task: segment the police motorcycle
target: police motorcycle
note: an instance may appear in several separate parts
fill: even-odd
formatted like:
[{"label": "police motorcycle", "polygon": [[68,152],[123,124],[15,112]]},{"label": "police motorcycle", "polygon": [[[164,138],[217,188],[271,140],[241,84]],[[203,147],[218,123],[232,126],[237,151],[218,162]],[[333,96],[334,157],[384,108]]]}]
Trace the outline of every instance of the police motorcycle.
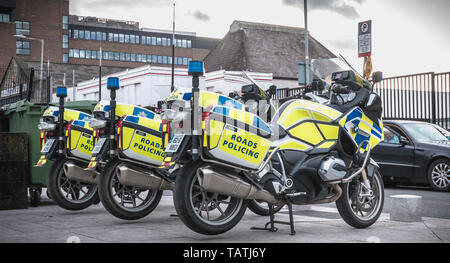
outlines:
[{"label": "police motorcycle", "polygon": [[[203,107],[207,107],[213,105],[220,105],[252,112],[264,118],[270,118],[276,106],[270,99],[272,95],[276,94],[276,86],[271,86],[268,90],[264,91],[262,87],[246,72],[235,72],[233,77],[247,84],[242,87],[240,92],[231,92],[227,97],[217,92],[201,91],[199,94],[199,104]],[[180,116],[184,115],[183,110],[190,101],[192,96],[192,90],[188,88],[176,88],[169,96],[163,105],[163,110],[161,117],[163,120],[163,147],[167,146],[169,139],[174,134],[189,130],[190,123],[184,123]],[[269,216],[269,210],[266,204],[257,200],[250,200],[248,206],[251,211],[258,215],[265,216]],[[169,161],[165,163],[165,167],[171,167],[179,164]],[[279,206],[275,206],[273,210],[276,213],[282,209],[283,205]]]},{"label": "police motorcycle", "polygon": [[91,115],[78,111],[64,108],[64,102],[68,90],[64,87],[58,87],[56,93],[59,98],[59,108],[52,106],[46,109],[37,128],[40,130],[41,146],[41,156],[36,166],[42,167],[50,160],[54,161],[49,171],[47,187],[47,194],[61,207],[68,210],[81,210],[99,202],[95,178],[98,174],[83,171],[82,167],[86,167],[91,157],[91,153],[93,146],[92,128],[90,128],[87,122]]},{"label": "police motorcycle", "polygon": [[164,169],[160,169],[165,154],[161,142],[161,120],[157,114],[144,108],[116,102],[116,91],[119,87],[119,78],[108,78],[107,87],[110,91],[111,102],[101,101],[94,109],[93,116],[88,123],[94,128],[95,146],[92,152],[92,157],[87,169],[101,172],[98,185],[100,200],[109,213],[117,217],[126,220],[134,220],[142,218],[152,212],[158,205],[162,196],[163,190],[169,190],[173,188],[172,180],[165,180],[167,173]]},{"label": "police motorcycle", "polygon": [[373,73],[372,84],[347,67],[331,73],[329,101],[326,105],[302,98],[289,100],[279,107],[269,124],[258,116],[240,109],[217,105],[205,109],[198,106],[198,90],[195,78],[202,74],[201,62],[191,61],[188,66],[199,69],[193,75],[193,92],[190,107],[182,116],[183,122],[192,122],[191,134],[174,134],[166,149],[166,161],[184,163],[175,182],[174,202],[177,213],[186,226],[199,233],[210,235],[222,234],[234,227],[243,217],[249,198],[267,202],[270,210],[276,205],[288,205],[290,222],[275,221],[274,212],[270,211],[270,221],[262,228],[252,229],[276,231],[275,223],[290,225],[291,235],[295,234],[293,220],[292,205],[322,204],[335,202],[341,217],[350,225],[356,228],[368,228],[380,217],[384,201],[384,188],[377,164],[370,156],[371,149],[383,140],[381,113],[381,98],[372,91],[372,85],[382,79],[381,73]]}]

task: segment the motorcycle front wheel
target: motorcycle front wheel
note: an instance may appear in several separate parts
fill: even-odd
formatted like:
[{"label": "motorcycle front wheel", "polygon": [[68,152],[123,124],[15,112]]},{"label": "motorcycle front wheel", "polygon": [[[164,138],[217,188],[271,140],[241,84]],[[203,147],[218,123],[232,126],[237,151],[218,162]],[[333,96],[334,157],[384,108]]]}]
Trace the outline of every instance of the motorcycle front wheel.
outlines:
[{"label": "motorcycle front wheel", "polygon": [[98,188],[96,184],[85,183],[68,179],[65,174],[63,166],[69,160],[65,158],[60,158],[53,163],[49,171],[47,190],[54,201],[62,208],[75,211],[84,209],[99,201],[98,192]]},{"label": "motorcycle front wheel", "polygon": [[99,194],[101,202],[108,212],[117,217],[124,220],[136,220],[144,217],[151,213],[158,205],[161,199],[163,191],[158,191],[147,189],[141,189],[137,187],[122,185],[119,180],[116,170],[117,166],[122,162],[117,158],[108,162],[105,166],[100,176],[99,185]]},{"label": "motorcycle front wheel", "polygon": [[207,165],[204,161],[199,160],[185,164],[179,174],[176,178],[174,194],[174,204],[178,215],[185,225],[195,232],[207,235],[217,235],[228,231],[234,227],[242,218],[247,208],[247,200],[205,191],[199,184],[197,177],[197,170]]},{"label": "motorcycle front wheel", "polygon": [[346,223],[356,228],[367,228],[376,222],[381,214],[383,208],[385,195],[383,181],[381,176],[378,171],[370,179],[372,191],[371,194],[364,190],[362,182],[360,178],[356,178],[348,183],[341,185],[343,193],[341,197],[336,202],[336,206],[341,216]]}]

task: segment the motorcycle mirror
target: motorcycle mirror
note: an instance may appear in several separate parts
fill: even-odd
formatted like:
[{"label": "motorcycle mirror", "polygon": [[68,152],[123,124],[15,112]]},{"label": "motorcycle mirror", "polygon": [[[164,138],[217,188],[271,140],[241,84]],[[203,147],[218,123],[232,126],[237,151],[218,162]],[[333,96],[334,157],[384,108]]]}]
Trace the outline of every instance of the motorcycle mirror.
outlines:
[{"label": "motorcycle mirror", "polygon": [[372,80],[374,84],[382,81],[383,79],[383,73],[379,71],[375,72],[373,72],[372,76]]},{"label": "motorcycle mirror", "polygon": [[270,95],[276,95],[277,91],[277,87],[276,85],[272,85],[270,86],[268,91]]}]

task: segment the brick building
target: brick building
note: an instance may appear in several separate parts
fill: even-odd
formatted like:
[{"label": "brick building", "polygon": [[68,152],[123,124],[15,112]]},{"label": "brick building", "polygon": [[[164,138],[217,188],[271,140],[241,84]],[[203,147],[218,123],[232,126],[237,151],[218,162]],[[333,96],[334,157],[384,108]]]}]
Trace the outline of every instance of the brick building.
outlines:
[{"label": "brick building", "polygon": [[[76,82],[93,78],[98,76],[98,67],[101,57],[104,74],[109,74],[129,68],[133,68],[149,64],[170,67],[172,62],[172,32],[163,30],[140,28],[138,22],[130,21],[121,21],[104,18],[84,17],[70,14],[69,5],[69,0],[0,0],[0,34],[2,41],[0,41],[0,79],[2,79],[5,71],[12,57],[16,56],[27,63],[29,67],[40,68],[42,41],[44,45],[44,73],[48,69],[52,76],[54,86],[62,84],[64,73],[67,82],[71,84],[74,72]],[[210,38],[197,37],[195,33],[187,32],[175,32],[175,67],[186,67],[190,59],[201,60],[215,47],[219,40]],[[16,37],[21,34],[26,38]]]}]

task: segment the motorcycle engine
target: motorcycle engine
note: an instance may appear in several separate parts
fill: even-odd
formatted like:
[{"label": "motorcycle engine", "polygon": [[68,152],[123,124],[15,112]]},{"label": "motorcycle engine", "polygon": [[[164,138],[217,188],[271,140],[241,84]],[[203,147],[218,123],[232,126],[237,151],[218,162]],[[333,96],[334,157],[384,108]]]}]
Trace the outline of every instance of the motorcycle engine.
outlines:
[{"label": "motorcycle engine", "polygon": [[347,172],[347,168],[344,161],[342,159],[334,157],[335,156],[328,156],[323,159],[323,160],[318,171],[319,176],[321,177],[323,181],[327,182],[340,180],[340,179],[344,178]]}]

